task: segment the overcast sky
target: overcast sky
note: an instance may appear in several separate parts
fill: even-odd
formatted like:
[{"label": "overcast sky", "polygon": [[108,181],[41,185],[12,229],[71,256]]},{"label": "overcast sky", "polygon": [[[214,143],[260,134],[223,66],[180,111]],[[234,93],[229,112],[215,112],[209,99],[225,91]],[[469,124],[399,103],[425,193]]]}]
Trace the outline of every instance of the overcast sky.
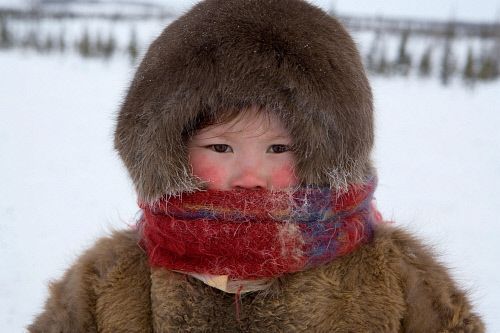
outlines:
[{"label": "overcast sky", "polygon": [[[333,7],[338,12],[342,14],[400,16],[420,18],[437,19],[448,19],[452,17],[457,19],[478,21],[492,21],[496,20],[500,21],[500,0],[389,0],[308,0],[311,2],[327,10]],[[199,1],[195,0],[136,0],[138,1],[159,3],[164,4],[179,12],[186,10]],[[0,0],[0,6],[4,5],[13,6],[28,2],[31,0]]]}]

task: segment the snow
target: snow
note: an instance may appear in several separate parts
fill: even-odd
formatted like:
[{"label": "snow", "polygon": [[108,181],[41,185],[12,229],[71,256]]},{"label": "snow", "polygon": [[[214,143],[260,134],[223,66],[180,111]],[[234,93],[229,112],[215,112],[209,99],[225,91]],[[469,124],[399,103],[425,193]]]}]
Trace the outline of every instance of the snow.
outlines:
[{"label": "snow", "polygon": [[[98,59],[83,60],[74,54],[42,56],[20,51],[0,52],[1,91],[0,108],[0,259],[3,265],[0,277],[0,332],[19,332],[40,312],[47,295],[47,282],[60,277],[64,271],[97,237],[107,234],[114,228],[127,228],[133,223],[137,210],[133,187],[112,146],[114,118],[134,71],[126,57],[114,57],[111,62]],[[500,238],[500,230],[496,210],[500,202],[500,133],[496,126],[500,122],[499,103],[500,82],[476,85],[472,90],[456,82],[444,88],[437,80],[373,78],[372,82],[376,107],[376,144],[374,160],[379,172],[378,205],[385,217],[409,228],[433,245],[443,262],[450,267],[458,283],[470,290],[472,299],[483,316],[490,332],[500,332],[500,272],[495,245]]]},{"label": "snow", "polygon": [[470,290],[478,311],[484,315],[489,332],[500,332],[500,274],[500,269],[493,263],[498,261],[498,251],[493,249],[500,238],[500,229],[496,212],[500,199],[500,133],[496,127],[500,119],[498,98],[500,90],[499,82],[469,90],[460,85],[444,88],[434,81],[376,79],[372,81],[375,96],[377,121],[375,163],[378,167],[380,180],[377,195],[378,204],[386,217],[406,226],[424,238],[435,248],[461,285]]},{"label": "snow", "polygon": [[19,332],[46,298],[46,283],[57,276],[98,236],[106,233],[112,227],[125,228],[133,219],[136,208],[132,187],[112,148],[112,137],[114,113],[132,72],[127,60],[112,63],[96,62],[84,62],[77,58],[42,57],[15,53],[0,53],[0,70],[2,74],[0,111],[2,115],[0,130],[1,182],[0,199],[0,250],[3,267],[0,277],[0,313],[0,332]]}]

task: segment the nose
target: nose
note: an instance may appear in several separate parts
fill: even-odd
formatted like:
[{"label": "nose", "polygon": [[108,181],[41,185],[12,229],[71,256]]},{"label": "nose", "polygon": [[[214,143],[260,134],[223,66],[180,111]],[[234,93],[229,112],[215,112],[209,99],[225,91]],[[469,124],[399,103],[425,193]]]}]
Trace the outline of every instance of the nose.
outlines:
[{"label": "nose", "polygon": [[236,166],[237,170],[233,170],[234,172],[234,176],[230,184],[231,188],[234,189],[242,188],[245,189],[262,189],[267,188],[267,181],[264,168],[257,163],[248,164],[239,166]]}]

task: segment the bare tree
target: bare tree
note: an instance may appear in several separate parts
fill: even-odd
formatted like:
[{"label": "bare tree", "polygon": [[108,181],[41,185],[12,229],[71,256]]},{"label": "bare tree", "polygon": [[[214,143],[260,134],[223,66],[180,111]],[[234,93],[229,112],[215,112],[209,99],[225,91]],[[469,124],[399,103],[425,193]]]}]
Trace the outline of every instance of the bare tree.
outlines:
[{"label": "bare tree", "polygon": [[14,38],[12,33],[10,30],[8,23],[7,18],[2,15],[1,17],[0,15],[0,48],[11,48],[14,44]]},{"label": "bare tree", "polygon": [[66,41],[64,29],[61,29],[59,33],[58,44],[58,48],[60,52],[64,52],[66,49]]},{"label": "bare tree", "polygon": [[132,63],[136,63],[138,56],[138,45],[137,34],[135,28],[132,28],[130,35],[130,38],[127,50],[129,57]]},{"label": "bare tree", "polygon": [[430,46],[429,45],[422,55],[422,57],[419,64],[419,75],[422,77],[429,77],[432,72],[432,47]]},{"label": "bare tree", "polygon": [[106,42],[105,41],[103,52],[104,52],[104,56],[107,58],[111,57],[114,53],[116,48],[116,43],[115,38],[112,32],[110,32],[110,33]]},{"label": "bare tree", "polygon": [[464,67],[462,76],[466,84],[471,85],[475,84],[476,78],[476,70],[475,61],[473,53],[472,47],[469,47],[468,50],[466,62]]},{"label": "bare tree", "polygon": [[374,32],[374,36],[372,42],[365,58],[367,70],[375,74],[377,72],[378,62],[377,64],[378,56],[381,52],[380,48],[381,44],[381,33],[379,29]]},{"label": "bare tree", "polygon": [[394,64],[394,71],[399,74],[406,76],[408,75],[411,67],[411,57],[407,50],[408,41],[410,33],[410,30],[404,30],[401,34],[400,44],[398,50],[398,54]]},{"label": "bare tree", "polygon": [[445,36],[441,65],[440,78],[443,85],[447,85],[450,81],[455,73],[456,69],[456,62],[455,57],[453,53],[453,41],[455,37],[455,26],[453,22],[450,22],[446,31]]},{"label": "bare tree", "polygon": [[80,39],[77,43],[77,48],[80,55],[84,57],[90,57],[92,54],[92,48],[89,33],[87,28],[85,28],[82,35]]}]

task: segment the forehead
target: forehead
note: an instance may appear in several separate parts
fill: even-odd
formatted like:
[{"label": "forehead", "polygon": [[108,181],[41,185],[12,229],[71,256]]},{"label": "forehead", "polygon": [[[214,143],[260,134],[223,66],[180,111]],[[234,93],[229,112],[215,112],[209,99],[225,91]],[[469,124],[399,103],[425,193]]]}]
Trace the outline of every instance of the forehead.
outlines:
[{"label": "forehead", "polygon": [[277,137],[289,138],[289,134],[281,120],[274,114],[270,112],[256,110],[258,109],[250,108],[252,109],[245,110],[237,117],[227,122],[209,126],[198,131],[195,136],[199,138],[222,136],[249,137],[265,137],[279,138]]}]

